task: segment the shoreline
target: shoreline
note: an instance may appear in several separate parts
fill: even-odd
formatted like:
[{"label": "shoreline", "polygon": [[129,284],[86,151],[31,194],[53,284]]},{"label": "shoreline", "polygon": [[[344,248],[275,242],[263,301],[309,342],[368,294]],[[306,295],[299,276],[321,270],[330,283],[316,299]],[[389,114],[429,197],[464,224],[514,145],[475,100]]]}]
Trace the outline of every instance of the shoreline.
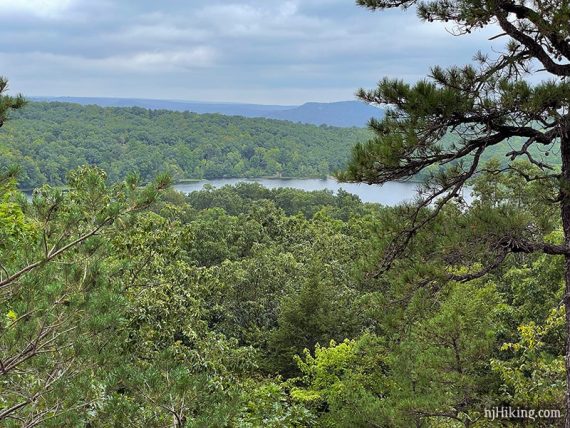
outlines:
[{"label": "shoreline", "polygon": [[[267,180],[285,181],[294,180],[312,180],[333,181],[342,184],[344,183],[349,184],[359,184],[368,185],[367,183],[351,182],[340,182],[330,175],[325,177],[305,177],[292,177],[286,176],[282,177],[276,176],[240,177],[231,177],[201,178],[203,179],[195,178],[186,178],[173,181],[173,186],[177,185],[201,183],[202,182],[208,182],[222,180],[242,180],[246,181]],[[423,180],[394,180],[393,183],[403,183],[422,184]],[[18,190],[24,193],[32,193],[36,188],[18,188]],[[52,187],[63,189],[67,188],[67,186],[54,186]]]},{"label": "shoreline", "polygon": [[[180,179],[173,182],[174,185],[183,184],[188,184],[221,180],[242,180],[246,181],[265,180],[320,180],[324,181],[331,180],[339,183],[356,184],[366,184],[368,183],[352,182],[341,182],[336,180],[334,176],[329,175],[325,177],[319,176],[310,176],[296,177],[282,176],[284,177],[276,176],[267,176],[245,177],[226,177],[204,178],[201,179],[195,178]],[[395,180],[390,182],[399,183],[405,183],[422,184],[425,180],[417,179],[412,179],[408,180]]]}]

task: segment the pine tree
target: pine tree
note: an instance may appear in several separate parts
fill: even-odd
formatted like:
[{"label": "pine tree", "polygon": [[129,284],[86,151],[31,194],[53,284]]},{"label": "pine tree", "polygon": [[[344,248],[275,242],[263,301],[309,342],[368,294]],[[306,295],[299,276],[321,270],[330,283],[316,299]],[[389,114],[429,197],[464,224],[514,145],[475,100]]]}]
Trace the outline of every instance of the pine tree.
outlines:
[{"label": "pine tree", "polygon": [[8,114],[10,110],[14,109],[18,109],[24,106],[26,101],[22,95],[18,95],[15,97],[4,95],[8,88],[8,82],[5,78],[0,76],[0,128],[6,119]]},{"label": "pine tree", "polygon": [[[507,39],[503,51],[496,55],[476,54],[473,65],[447,68],[433,67],[428,78],[411,85],[396,79],[383,79],[373,91],[359,90],[358,97],[366,102],[391,106],[382,120],[371,120],[370,126],[375,133],[374,139],[355,147],[349,167],[339,177],[344,180],[380,184],[395,180],[406,180],[419,174],[426,178],[424,188],[416,204],[410,206],[405,225],[393,240],[377,273],[385,271],[402,255],[419,230],[431,222],[449,202],[461,198],[461,192],[469,179],[484,171],[496,174],[516,172],[528,182],[539,181],[556,189],[558,197],[544,203],[559,204],[564,240],[558,243],[543,242],[532,223],[507,230],[495,230],[485,241],[493,256],[486,265],[460,275],[449,274],[448,279],[464,281],[483,276],[499,266],[512,253],[541,253],[564,257],[566,290],[563,301],[566,309],[566,329],[570,331],[570,95],[570,4],[568,0],[443,0],[357,0],[358,4],[373,10],[406,9],[415,7],[420,20],[444,22],[451,26],[456,35],[464,35],[488,26],[499,27],[501,32],[494,37]],[[567,340],[566,351],[566,427],[570,427],[570,340]],[[483,162],[488,155],[502,150],[507,155],[501,164],[488,167]],[[519,165],[522,158],[536,167],[531,175]],[[559,154],[559,162],[553,161],[549,154]]]}]

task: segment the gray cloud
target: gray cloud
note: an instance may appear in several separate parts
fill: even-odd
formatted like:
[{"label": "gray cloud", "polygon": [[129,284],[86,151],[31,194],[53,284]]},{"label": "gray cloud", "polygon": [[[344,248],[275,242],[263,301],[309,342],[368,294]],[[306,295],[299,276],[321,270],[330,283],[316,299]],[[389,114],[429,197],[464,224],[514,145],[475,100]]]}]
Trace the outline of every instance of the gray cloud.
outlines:
[{"label": "gray cloud", "polygon": [[415,80],[426,74],[430,65],[464,63],[469,61],[474,52],[487,46],[488,32],[458,38],[450,36],[442,25],[420,23],[412,12],[393,11],[382,13],[372,13],[353,4],[351,0],[291,0],[287,1],[249,0],[174,0],[160,2],[145,0],[0,0],[0,37],[5,41],[0,48],[0,73],[10,78],[12,90],[31,95],[110,96],[293,104],[308,101],[330,101],[352,98],[357,87],[373,87],[377,80],[386,75]]}]

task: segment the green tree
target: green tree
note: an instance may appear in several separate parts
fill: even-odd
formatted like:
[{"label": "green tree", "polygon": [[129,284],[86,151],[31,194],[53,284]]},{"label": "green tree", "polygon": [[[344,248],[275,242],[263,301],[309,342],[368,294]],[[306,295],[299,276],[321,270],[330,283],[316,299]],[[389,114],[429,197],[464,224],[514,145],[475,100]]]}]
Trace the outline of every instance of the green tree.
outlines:
[{"label": "green tree", "polygon": [[[108,254],[109,233],[114,227],[150,205],[169,182],[166,176],[142,190],[135,179],[109,186],[104,172],[96,168],[84,167],[69,173],[69,188],[65,191],[45,186],[35,192],[31,204],[22,196],[15,198],[9,186],[0,188],[0,218],[5,219],[0,225],[0,235],[9,238],[2,242],[0,254],[0,312],[3,318],[0,343],[0,383],[2,390],[0,406],[0,421],[8,426],[63,425],[71,424],[72,415],[85,414],[93,399],[91,377],[100,370],[100,355],[106,355],[109,334],[121,325],[119,308],[112,303],[119,297],[109,282],[104,261]],[[115,309],[106,312],[106,306]]]},{"label": "green tree", "polygon": [[458,422],[465,427],[473,426],[482,416],[482,409],[493,405],[494,393],[500,385],[491,371],[490,358],[496,345],[498,332],[501,328],[499,316],[500,298],[493,284],[482,285],[474,282],[470,284],[452,284],[437,297],[443,301],[435,311],[412,325],[409,333],[392,355],[391,381],[398,386],[392,390],[387,404],[392,411],[391,416],[395,425],[405,427],[423,421],[436,426]]},{"label": "green tree", "polygon": [[13,110],[19,109],[24,106],[26,102],[22,95],[18,95],[15,97],[9,96],[5,94],[8,89],[8,82],[6,78],[0,76],[0,127],[2,127],[7,118],[10,111]]},{"label": "green tree", "polygon": [[491,363],[493,370],[499,374],[507,387],[503,390],[504,398],[515,406],[524,406],[536,408],[556,408],[563,403],[565,386],[564,377],[564,359],[562,355],[552,354],[548,348],[553,336],[556,341],[562,342],[563,333],[565,320],[563,308],[560,307],[551,311],[542,325],[538,325],[533,321],[527,324],[523,324],[518,328],[519,336],[518,341],[505,343],[502,347],[502,352],[511,354],[510,358],[505,360],[493,359]]},{"label": "green tree", "polygon": [[306,349],[301,359],[298,355],[295,359],[302,375],[297,381],[297,386],[293,387],[291,393],[293,398],[313,408],[320,417],[317,425],[325,427],[368,427],[385,426],[386,414],[383,404],[386,395],[390,389],[387,373],[388,369],[386,349],[380,338],[370,334],[365,334],[355,340],[345,340],[339,344],[332,340],[327,347],[317,345],[313,354]]},{"label": "green tree", "polygon": [[[53,185],[64,185],[67,172],[84,164],[95,165],[104,169],[112,182],[124,179],[130,172],[137,171],[145,182],[149,182],[159,173],[168,172],[174,179],[277,176],[315,177],[327,175],[344,165],[352,145],[370,135],[367,129],[322,127],[273,120],[198,114],[169,111],[150,111],[138,108],[105,108],[72,104],[30,102],[26,108],[12,112],[10,121],[0,131],[0,168],[18,163],[23,171],[19,178],[20,187],[32,189],[46,182]],[[0,105],[17,107],[22,102],[17,98],[0,99]]]},{"label": "green tree", "polygon": [[[507,171],[515,172],[529,182],[544,181],[557,189],[557,194],[552,202],[560,208],[564,238],[556,243],[545,242],[533,224],[524,224],[524,216],[512,216],[508,231],[497,228],[487,246],[495,260],[461,275],[449,274],[448,279],[467,280],[485,275],[503,262],[510,253],[527,253],[538,252],[564,256],[566,260],[565,283],[566,326],[570,329],[570,107],[570,52],[569,31],[570,9],[568,1],[508,0],[457,1],[431,0],[424,2],[413,0],[357,0],[358,4],[373,10],[417,7],[418,16],[423,20],[451,23],[456,34],[465,34],[496,23],[502,32],[497,36],[508,38],[504,51],[495,57],[479,53],[475,58],[476,65],[448,68],[434,67],[429,78],[414,84],[407,84],[399,80],[383,79],[375,90],[359,92],[359,97],[367,102],[392,106],[383,120],[371,120],[370,125],[376,136],[367,143],[356,146],[348,170],[340,176],[346,180],[380,184],[393,180],[405,179],[427,172],[423,195],[415,206],[409,207],[407,219],[387,250],[380,272],[391,266],[415,237],[420,229],[432,221],[449,201],[459,197],[461,190],[470,178],[486,169],[483,164],[484,155],[497,148],[508,156],[499,167],[491,166],[495,175]],[[566,427],[570,427],[570,340],[566,340],[567,359]],[[560,147],[560,172],[545,160],[555,147]],[[516,158],[525,158],[538,169],[531,174],[517,167]],[[528,81],[538,73],[538,67],[545,77],[536,83]],[[512,150],[500,149],[512,145]]]},{"label": "green tree", "polygon": [[102,426],[115,425],[122,413],[137,414],[142,426],[162,426],[170,421],[175,427],[196,426],[227,426],[239,411],[241,400],[240,376],[250,370],[253,350],[248,347],[239,347],[234,339],[226,337],[211,330],[206,321],[208,307],[203,300],[207,289],[215,285],[212,276],[189,263],[183,244],[189,237],[189,230],[174,220],[170,220],[154,213],[147,213],[138,217],[136,222],[115,236],[113,250],[114,277],[117,285],[116,290],[125,297],[124,326],[120,332],[121,340],[114,345],[122,360],[115,369],[118,375],[103,384],[108,398],[101,399],[92,423]]}]

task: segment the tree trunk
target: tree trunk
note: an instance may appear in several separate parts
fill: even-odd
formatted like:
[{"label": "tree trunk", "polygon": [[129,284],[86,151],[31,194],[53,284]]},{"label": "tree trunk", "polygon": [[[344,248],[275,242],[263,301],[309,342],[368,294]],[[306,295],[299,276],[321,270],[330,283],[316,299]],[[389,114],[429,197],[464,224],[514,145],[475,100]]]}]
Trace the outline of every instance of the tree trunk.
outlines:
[{"label": "tree trunk", "polygon": [[[561,191],[561,212],[565,243],[566,246],[570,246],[570,139],[568,135],[564,135],[561,139],[562,174]],[[566,341],[565,356],[566,378],[565,409],[565,428],[570,428],[570,255],[565,255],[565,286],[564,303],[566,315]]]}]

